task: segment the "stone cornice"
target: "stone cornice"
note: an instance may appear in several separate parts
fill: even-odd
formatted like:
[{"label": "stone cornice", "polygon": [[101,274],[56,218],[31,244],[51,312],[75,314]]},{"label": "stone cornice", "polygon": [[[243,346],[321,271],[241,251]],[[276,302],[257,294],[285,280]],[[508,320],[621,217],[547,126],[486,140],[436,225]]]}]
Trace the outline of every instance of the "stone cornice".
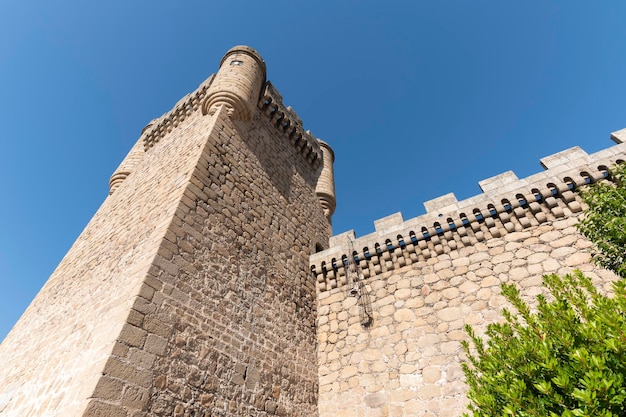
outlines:
[{"label": "stone cornice", "polygon": [[192,114],[199,109],[215,76],[214,73],[206,80],[193,92],[182,98],[172,110],[150,123],[143,131],[144,150],[147,150],[154,145]]},{"label": "stone cornice", "polygon": [[[282,97],[270,82],[266,82],[263,88],[258,107],[261,112],[283,136],[316,170],[321,162],[321,151],[318,141],[310,132],[303,129],[302,122],[295,112],[291,107],[285,107],[282,101]],[[143,136],[144,149],[147,150],[158,142],[193,113],[199,110],[215,75],[211,75],[197,90],[184,97],[172,110],[150,123],[142,132]]]},{"label": "stone cornice", "polygon": [[356,239],[353,230],[331,237],[330,248],[311,256],[311,270],[316,280],[318,293],[340,287],[346,283],[345,265],[349,256],[353,256],[364,277],[368,278],[493,238],[497,238],[509,233],[520,232],[528,228],[569,216],[577,216],[582,210],[580,199],[575,190],[584,185],[606,179],[606,168],[626,159],[626,144],[621,144],[589,156],[578,147],[542,159],[542,164],[547,170],[519,181],[512,171],[481,182],[484,193],[458,203],[452,193],[426,203],[428,214],[404,221],[400,212],[375,222],[377,232]]},{"label": "stone cornice", "polygon": [[295,112],[291,107],[285,107],[282,101],[282,97],[269,81],[265,83],[258,105],[259,110],[265,115],[273,126],[281,132],[285,139],[289,141],[294,148],[315,168],[319,167],[322,159],[321,150],[317,139],[312,135],[310,131],[303,131],[302,122]]}]

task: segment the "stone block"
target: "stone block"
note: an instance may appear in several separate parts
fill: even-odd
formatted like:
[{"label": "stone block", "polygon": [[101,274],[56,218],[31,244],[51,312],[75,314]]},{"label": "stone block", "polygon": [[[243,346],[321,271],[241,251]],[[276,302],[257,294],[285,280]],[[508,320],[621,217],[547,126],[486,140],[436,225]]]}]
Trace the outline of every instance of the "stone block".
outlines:
[{"label": "stone block", "polygon": [[123,407],[102,402],[92,398],[89,402],[83,416],[86,417],[127,417],[127,412]]}]

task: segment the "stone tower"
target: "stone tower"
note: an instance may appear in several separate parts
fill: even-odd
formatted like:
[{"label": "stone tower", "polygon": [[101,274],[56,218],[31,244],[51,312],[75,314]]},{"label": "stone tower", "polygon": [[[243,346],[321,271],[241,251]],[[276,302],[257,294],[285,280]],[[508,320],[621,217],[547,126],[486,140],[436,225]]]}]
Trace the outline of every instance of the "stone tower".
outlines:
[{"label": "stone tower", "polygon": [[267,82],[265,64],[257,52],[241,45],[226,52],[217,73],[184,98],[170,112],[151,122],[110,180],[110,194],[0,347],[0,415],[10,417],[37,416],[195,416],[317,416],[316,314],[315,283],[310,273],[309,258],[313,252],[327,248],[331,232],[330,219],[335,206],[331,148],[308,132],[292,109],[284,106],[280,94]]}]

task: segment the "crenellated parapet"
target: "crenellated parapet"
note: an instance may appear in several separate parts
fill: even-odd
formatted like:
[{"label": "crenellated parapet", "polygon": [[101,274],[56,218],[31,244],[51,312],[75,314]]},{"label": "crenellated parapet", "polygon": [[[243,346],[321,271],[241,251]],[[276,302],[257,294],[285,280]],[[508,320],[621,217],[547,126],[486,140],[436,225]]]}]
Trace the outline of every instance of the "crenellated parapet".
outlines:
[{"label": "crenellated parapet", "polygon": [[451,193],[424,203],[426,214],[405,221],[400,212],[374,222],[376,232],[357,238],[352,230],[330,238],[330,249],[311,255],[311,270],[316,279],[318,292],[330,291],[347,283],[346,272],[347,259],[351,255],[361,270],[364,278],[369,278],[494,238],[500,237],[563,218],[579,215],[583,208],[576,190],[581,186],[608,179],[609,166],[626,161],[626,130],[613,133],[611,137],[618,145],[590,155],[577,147],[540,159],[545,171],[520,179],[510,171],[479,182],[483,193],[467,199],[460,201]]},{"label": "crenellated parapet", "polygon": [[245,46],[237,46],[228,51],[221,60],[218,72],[212,75],[193,92],[186,96],[169,112],[152,122],[142,135],[145,151],[153,146],[196,111],[201,110],[203,114],[212,114],[221,106],[226,107],[229,116],[236,120],[251,120],[254,111],[258,110],[305,159],[316,169],[322,165],[322,151],[317,140],[311,132],[303,129],[302,121],[293,109],[283,104],[282,96],[270,82],[266,80],[266,71],[265,64],[260,55],[252,48]]},{"label": "crenellated parapet", "polygon": [[237,46],[232,48],[225,54],[220,63],[220,67],[202,105],[202,113],[212,115],[220,107],[224,106],[227,110],[228,115],[235,120],[251,120],[253,112],[263,85],[266,80],[266,67],[262,58],[256,50],[247,46]]},{"label": "crenellated parapet", "polygon": [[200,108],[214,79],[215,73],[206,80],[193,92],[185,96],[175,105],[173,109],[159,118],[152,121],[142,132],[144,148],[146,150],[153,146],[180,124]]},{"label": "crenellated parapet", "polygon": [[126,157],[112,175],[109,182],[109,194],[111,195],[125,180],[133,171],[140,162],[146,151],[152,147],[175,128],[192,114],[199,109],[208,89],[212,82],[214,75],[212,75],[207,79],[192,93],[188,94],[177,103],[172,110],[168,112],[159,118],[153,120],[144,127],[140,137]]},{"label": "crenellated parapet", "polygon": [[303,130],[302,121],[291,107],[287,107],[283,104],[281,95],[270,82],[266,82],[257,106],[261,111],[277,129],[281,132],[284,137],[298,152],[302,154],[311,165],[315,168],[319,167],[322,162],[322,152],[319,144],[316,138],[310,132]]}]

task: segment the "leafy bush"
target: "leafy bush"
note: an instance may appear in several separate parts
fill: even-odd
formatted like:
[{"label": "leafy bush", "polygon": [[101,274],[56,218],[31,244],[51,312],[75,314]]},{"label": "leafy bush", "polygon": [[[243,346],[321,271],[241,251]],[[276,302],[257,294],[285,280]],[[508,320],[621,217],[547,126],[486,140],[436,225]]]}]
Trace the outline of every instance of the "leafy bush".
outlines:
[{"label": "leafy bush", "polygon": [[601,182],[583,188],[581,195],[584,202],[589,206],[577,226],[579,231],[589,239],[594,245],[592,252],[592,258],[599,265],[612,271],[626,279],[626,164],[621,164],[611,168],[610,177],[613,183]]},{"label": "leafy bush", "polygon": [[626,288],[624,280],[614,283],[614,297],[603,296],[581,272],[564,276],[544,275],[544,283],[552,297],[538,296],[536,312],[532,312],[530,306],[520,298],[519,291],[512,285],[503,284],[502,292],[519,314],[514,314],[508,310],[503,311],[505,322],[489,325],[486,331],[487,341],[476,335],[470,326],[465,326],[471,340],[462,344],[468,358],[463,367],[469,388],[468,396],[471,401],[469,408],[473,417],[498,416],[584,416],[595,417],[626,416]]}]

